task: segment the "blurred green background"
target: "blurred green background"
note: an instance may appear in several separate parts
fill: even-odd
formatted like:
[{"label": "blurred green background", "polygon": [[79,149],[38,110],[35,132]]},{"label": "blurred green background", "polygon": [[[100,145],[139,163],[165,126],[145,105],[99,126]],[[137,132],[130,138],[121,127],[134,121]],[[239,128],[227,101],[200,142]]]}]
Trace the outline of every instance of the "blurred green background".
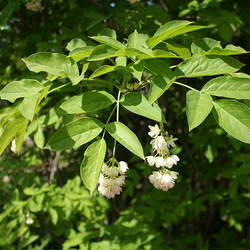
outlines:
[{"label": "blurred green background", "polygon": [[[181,173],[175,187],[167,192],[157,191],[149,182],[147,177],[151,171],[150,167],[120,147],[117,158],[128,161],[130,168],[124,192],[115,200],[108,200],[100,196],[97,192],[91,198],[81,182],[79,175],[79,167],[85,148],[75,151],[54,152],[39,149],[38,135],[30,128],[29,135],[21,155],[17,156],[8,149],[0,160],[0,249],[6,250],[17,249],[39,250],[44,249],[128,250],[141,249],[149,250],[172,249],[250,249],[250,161],[249,146],[233,139],[217,126],[211,116],[200,127],[189,133],[185,113],[185,91],[175,86],[161,98],[160,103],[165,112],[169,130],[174,136],[179,138],[177,150],[181,159],[179,166],[175,170]],[[167,0],[151,1],[129,0],[110,1],[106,0],[0,0],[0,87],[11,81],[31,75],[20,59],[38,51],[65,52],[65,45],[73,38],[88,39],[89,35],[103,34],[110,29],[115,29],[120,42],[135,30],[152,35],[159,26],[172,19],[187,19],[210,28],[182,37],[182,41],[204,37],[209,37],[250,50],[250,2],[245,0]],[[122,112],[121,117],[137,134],[145,148],[145,152],[149,154],[150,150],[149,140],[147,136],[149,121]],[[50,109],[44,116],[48,128],[57,126],[58,119],[54,110]],[[249,54],[237,56],[246,65],[241,71],[249,74]],[[204,79],[192,79],[192,86],[199,88],[204,83]],[[8,108],[10,104],[6,101],[0,101],[0,114]],[[44,130],[45,135],[51,131]]]}]

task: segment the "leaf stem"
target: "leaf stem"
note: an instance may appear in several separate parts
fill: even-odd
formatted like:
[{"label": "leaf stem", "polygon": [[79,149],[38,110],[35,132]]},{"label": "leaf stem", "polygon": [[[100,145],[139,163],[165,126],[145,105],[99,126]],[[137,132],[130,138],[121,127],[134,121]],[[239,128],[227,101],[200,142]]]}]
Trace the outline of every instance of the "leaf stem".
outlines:
[{"label": "leaf stem", "polygon": [[198,91],[200,91],[192,87],[182,83],[178,82],[174,82],[175,84],[183,86],[192,90]]},{"label": "leaf stem", "polygon": [[102,138],[104,138],[106,131],[105,129],[111,118],[117,106],[117,103],[112,110],[105,124],[103,133]]}]

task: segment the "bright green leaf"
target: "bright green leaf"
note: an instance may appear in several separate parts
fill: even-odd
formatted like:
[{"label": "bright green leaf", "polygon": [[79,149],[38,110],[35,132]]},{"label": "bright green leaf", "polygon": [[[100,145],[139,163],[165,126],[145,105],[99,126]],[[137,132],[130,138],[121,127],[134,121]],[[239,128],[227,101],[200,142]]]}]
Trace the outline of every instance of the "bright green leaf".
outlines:
[{"label": "bright green leaf", "polygon": [[83,160],[81,164],[80,170],[80,174],[84,184],[86,187],[91,193],[91,195],[96,188],[99,178],[101,172],[101,168],[104,162],[104,160],[106,152],[106,144],[104,139],[100,139],[92,143],[85,151]]},{"label": "bright green leaf", "polygon": [[123,123],[119,122],[111,122],[113,123],[109,123],[106,128],[110,135],[121,144],[130,151],[139,157],[143,159],[144,159],[144,156],[143,149],[139,140],[135,134],[126,126]]},{"label": "bright green leaf", "polygon": [[34,141],[37,147],[42,149],[44,145],[45,141],[44,134],[41,126],[38,126],[38,128],[35,134],[34,135]]},{"label": "bright green leaf", "polygon": [[191,90],[186,93],[186,111],[189,129],[189,131],[190,131],[201,124],[209,114],[211,111],[213,107],[212,98],[208,94],[193,90]]},{"label": "bright green leaf", "polygon": [[22,79],[24,80],[10,82],[10,83],[5,86],[0,92],[0,98],[3,99],[7,100],[11,102],[14,102],[16,99],[24,97],[28,97],[32,95],[35,95],[39,93],[39,91],[43,89],[43,85],[39,82],[37,80],[31,79]]},{"label": "bright green leaf", "polygon": [[79,70],[77,64],[72,60],[66,56],[62,54],[56,53],[43,52],[39,52],[32,55],[26,58],[22,59],[25,63],[29,70],[37,73],[40,72],[46,72],[55,76],[60,77],[68,77],[74,84],[77,80],[78,82],[79,74]]},{"label": "bright green leaf", "polygon": [[90,38],[101,43],[111,47],[115,49],[121,49],[125,48],[125,44],[124,46],[122,43],[111,37],[105,36],[91,36]]},{"label": "bright green leaf", "polygon": [[186,59],[190,58],[191,57],[191,53],[189,49],[186,47],[180,44],[179,44],[172,42],[167,42],[166,45],[169,50],[172,51],[181,57],[181,58]]},{"label": "bright green leaf", "polygon": [[24,117],[30,120],[32,120],[35,114],[36,109],[38,101],[39,101],[40,94],[36,94],[38,95],[31,95],[28,97],[24,97],[23,101],[22,101],[18,107],[19,110]]},{"label": "bright green leaf", "polygon": [[104,125],[103,123],[98,120],[94,118],[86,117],[80,119],[67,124],[54,133],[50,138],[48,142],[48,144],[51,149],[58,150],[70,149],[74,148],[74,149],[92,140],[100,134]]},{"label": "bright green leaf", "polygon": [[131,92],[126,94],[122,97],[121,102],[122,106],[124,107],[131,112],[148,118],[157,121],[161,122],[163,119],[163,115],[161,110],[157,104],[155,104],[151,105],[149,101],[147,99],[142,93],[138,92]]},{"label": "bright green leaf", "polygon": [[75,62],[78,62],[90,56],[94,49],[94,47],[92,46],[88,46],[86,47],[74,49],[75,50],[71,51],[68,57],[72,58]]},{"label": "bright green leaf", "polygon": [[119,70],[126,70],[126,67],[119,66],[103,65],[97,69],[93,72],[89,78],[92,79],[108,73],[113,72]]},{"label": "bright green leaf", "polygon": [[105,91],[98,91],[92,90],[94,91],[89,91],[84,93],[81,95],[74,96],[69,98],[65,102],[60,105],[60,108],[69,114],[73,114],[84,113],[94,112],[105,108],[109,106],[115,102],[115,98],[110,94]]},{"label": "bright green leaf", "polygon": [[152,38],[149,38],[147,41],[148,46],[151,48],[155,47],[158,43],[167,39],[175,37],[179,35],[187,33],[193,31],[201,29],[206,28],[205,26],[191,25],[190,26],[191,22],[183,20],[174,20],[165,24],[158,29]]},{"label": "bright green leaf", "polygon": [[188,59],[179,64],[176,69],[175,74],[178,77],[192,77],[207,76],[223,74],[236,72],[236,71],[240,69],[240,68],[245,65],[243,64],[237,60],[231,57],[225,56],[196,56],[189,59]]},{"label": "bright green leaf", "polygon": [[235,138],[241,141],[246,143],[250,143],[250,108],[244,104],[235,100],[230,100],[225,99],[221,100],[213,101],[216,112],[215,115],[216,120],[217,120],[219,125],[228,133]]},{"label": "bright green leaf", "polygon": [[245,78],[226,76],[222,76],[213,79],[206,83],[202,89],[202,91],[208,94],[221,97],[225,97],[239,99],[250,99],[250,78]]},{"label": "bright green leaf", "polygon": [[67,45],[66,48],[68,51],[72,51],[78,48],[81,48],[86,47],[86,43],[81,39],[77,38],[72,39]]}]

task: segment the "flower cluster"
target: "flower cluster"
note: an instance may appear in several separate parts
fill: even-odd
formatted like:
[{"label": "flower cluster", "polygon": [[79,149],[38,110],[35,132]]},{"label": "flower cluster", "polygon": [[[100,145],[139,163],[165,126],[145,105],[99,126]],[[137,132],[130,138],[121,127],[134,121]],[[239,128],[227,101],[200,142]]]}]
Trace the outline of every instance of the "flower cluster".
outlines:
[{"label": "flower cluster", "polygon": [[150,130],[148,135],[153,138],[150,143],[152,147],[153,154],[146,157],[146,161],[150,166],[154,166],[160,170],[154,171],[149,177],[150,182],[154,185],[155,188],[160,189],[164,191],[167,191],[175,185],[175,181],[178,175],[178,172],[168,170],[178,163],[179,159],[178,155],[170,155],[170,147],[176,147],[175,142],[177,139],[170,135],[165,131],[161,131],[157,124],[154,126],[149,126]]},{"label": "flower cluster", "polygon": [[[119,195],[122,191],[122,186],[125,182],[126,175],[124,174],[127,172],[128,168],[128,164],[124,161],[117,162],[114,158],[109,162],[113,165],[109,166],[107,164],[103,164],[101,174],[99,179],[99,183],[98,190],[103,196],[105,196],[110,199],[115,197],[115,195]],[[115,163],[117,164],[115,166],[114,162]]]}]

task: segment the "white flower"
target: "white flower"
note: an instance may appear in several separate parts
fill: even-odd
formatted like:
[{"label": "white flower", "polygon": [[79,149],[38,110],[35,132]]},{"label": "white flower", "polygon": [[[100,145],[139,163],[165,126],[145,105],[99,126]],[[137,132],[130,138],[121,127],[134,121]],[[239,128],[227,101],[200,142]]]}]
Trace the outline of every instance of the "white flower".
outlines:
[{"label": "white flower", "polygon": [[150,137],[155,138],[159,135],[161,131],[157,124],[154,126],[149,126],[150,132],[148,134]]},{"label": "white flower", "polygon": [[158,136],[150,142],[152,145],[153,150],[159,152],[157,153],[163,154],[168,152],[168,145],[163,136]]},{"label": "white flower", "polygon": [[155,160],[155,164],[157,168],[164,167],[166,163],[164,158],[162,157],[156,157]]},{"label": "white flower", "polygon": [[102,173],[107,176],[112,177],[118,176],[119,172],[119,171],[117,167],[108,167],[105,163],[102,167]]},{"label": "white flower", "polygon": [[127,172],[128,168],[128,164],[124,161],[120,161],[118,164],[118,170],[120,174],[125,174]]},{"label": "white flower", "polygon": [[34,220],[33,219],[29,217],[29,218],[26,219],[25,223],[28,225],[30,225],[34,223]]},{"label": "white flower", "polygon": [[125,176],[121,176],[113,179],[106,177],[101,174],[100,179],[99,177],[99,182],[98,191],[104,196],[110,199],[110,198],[114,198],[115,195],[119,195],[121,193],[122,189],[121,185],[122,186],[124,184],[125,180]]},{"label": "white flower", "polygon": [[175,179],[177,178],[178,174],[177,172],[171,171],[163,172],[157,171],[153,171],[153,172],[149,177],[150,182],[154,185],[155,188],[165,191],[168,191],[169,189],[174,187],[175,183]]},{"label": "white flower", "polygon": [[147,162],[150,166],[154,166],[154,165],[156,161],[155,157],[153,156],[148,156],[145,158]]},{"label": "white flower", "polygon": [[166,164],[165,166],[169,168],[171,168],[174,166],[172,165],[177,165],[177,162],[180,160],[178,156],[176,155],[171,155],[166,159],[165,160],[165,164]]},{"label": "white flower", "polygon": [[115,179],[114,178],[116,185],[117,185],[121,186],[125,184],[125,177],[126,179],[125,175],[122,175],[120,176]]},{"label": "white flower", "polygon": [[166,138],[166,140],[168,147],[172,147],[170,146],[175,147],[176,147],[175,141],[179,139],[178,138],[174,138],[171,134],[170,136]]}]

